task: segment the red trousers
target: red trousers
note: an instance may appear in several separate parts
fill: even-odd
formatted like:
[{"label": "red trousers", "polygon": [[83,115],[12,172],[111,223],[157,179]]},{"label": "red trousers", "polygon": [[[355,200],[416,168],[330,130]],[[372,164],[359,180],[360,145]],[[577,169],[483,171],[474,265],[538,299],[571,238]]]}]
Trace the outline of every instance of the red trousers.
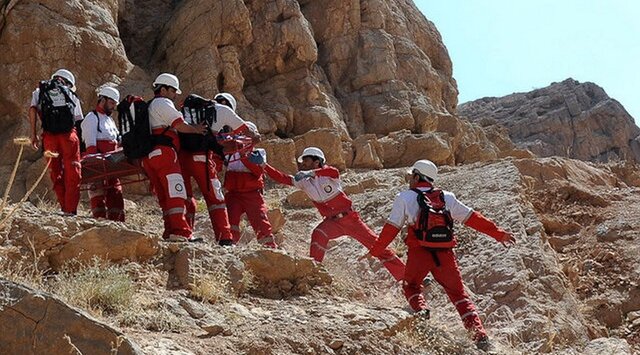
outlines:
[{"label": "red trousers", "polygon": [[[94,218],[106,218],[115,221],[125,221],[124,207],[124,203],[121,184],[118,178],[112,178],[92,185],[88,193],[90,199],[91,211]],[[99,140],[96,147],[98,152],[103,153],[111,152],[117,148],[117,142],[111,141]]]},{"label": "red trousers", "polygon": [[[357,212],[351,211],[345,216],[339,219],[327,218],[322,222],[313,230],[310,251],[311,257],[319,263],[323,260],[329,240],[345,235],[352,237],[358,241],[370,250],[376,242],[377,238],[376,234],[363,222]],[[387,248],[379,258],[382,263],[396,280],[402,280],[405,273],[405,268],[404,264],[392,251]]]},{"label": "red trousers", "polygon": [[163,238],[167,239],[171,234],[183,236],[190,240],[192,233],[191,228],[185,217],[187,195],[185,185],[176,151],[172,147],[166,146],[156,146],[152,152],[142,160],[142,165],[150,180],[151,185],[157,197],[163,212],[164,228]]},{"label": "red trousers", "polygon": [[453,249],[442,249],[435,252],[440,265],[437,266],[431,251],[421,246],[409,247],[403,286],[404,294],[413,310],[418,311],[428,308],[422,293],[424,278],[431,272],[434,278],[444,289],[448,297],[456,308],[466,329],[474,334],[474,340],[478,340],[487,335],[473,302],[465,291],[460,271],[456,259]]},{"label": "red trousers", "polygon": [[227,212],[224,195],[222,191],[222,185],[218,178],[213,159],[213,153],[209,152],[208,165],[205,153],[194,153],[186,151],[179,151],[179,158],[186,189],[187,200],[186,207],[187,219],[192,229],[195,221],[196,203],[193,193],[191,178],[194,178],[203,196],[206,203],[215,237],[217,241],[224,240],[232,240],[232,236],[229,223],[229,218]]},{"label": "red trousers", "polygon": [[81,165],[80,160],[80,143],[74,128],[71,132],[67,133],[53,134],[44,131],[42,135],[43,146],[45,150],[59,153],[59,158],[52,158],[49,168],[55,194],[63,212],[68,213],[76,214],[80,196]]},{"label": "red trousers", "polygon": [[233,240],[234,244],[238,242],[241,236],[239,227],[241,216],[245,213],[256,235],[258,242],[265,246],[276,248],[275,240],[272,234],[272,227],[269,221],[267,213],[267,207],[260,190],[246,192],[228,192],[226,195],[227,207]]}]

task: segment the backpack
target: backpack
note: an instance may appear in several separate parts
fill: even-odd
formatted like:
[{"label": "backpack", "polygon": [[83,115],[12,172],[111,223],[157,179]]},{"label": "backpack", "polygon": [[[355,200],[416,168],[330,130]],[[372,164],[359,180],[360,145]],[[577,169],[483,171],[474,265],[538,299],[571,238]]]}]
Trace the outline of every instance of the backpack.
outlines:
[{"label": "backpack", "polygon": [[[181,110],[184,116],[191,121],[195,123],[200,123],[210,127],[217,121],[217,114],[215,106],[215,101],[206,99],[196,94],[189,94],[184,101]],[[181,149],[191,152],[205,152],[212,151],[220,157],[224,157],[223,148],[218,142],[215,137],[209,129],[205,135],[199,134],[195,134],[179,133]]]},{"label": "backpack", "polygon": [[171,138],[164,134],[171,128],[167,127],[161,135],[152,135],[149,123],[149,106],[153,99],[146,103],[140,96],[127,95],[117,106],[120,133],[122,137],[122,144],[123,152],[128,159],[140,159],[148,155],[156,145],[160,145],[173,146]]},{"label": "backpack", "polygon": [[[82,122],[84,121],[84,117],[83,119],[76,121],[75,124],[76,131],[80,141],[80,152],[83,153],[86,151],[86,144],[83,139],[82,136]],[[97,119],[97,131],[101,133],[100,124],[100,117],[95,109],[92,112],[96,117]]]},{"label": "backpack", "polygon": [[39,84],[39,101],[41,108],[42,127],[44,131],[55,134],[62,133],[69,133],[74,127],[74,112],[76,104],[71,97],[76,95],[65,85],[58,80],[51,80],[41,81]]},{"label": "backpack", "polygon": [[420,210],[417,222],[413,231],[420,245],[424,247],[437,249],[452,248],[456,245],[456,242],[453,227],[453,220],[449,210],[445,208],[444,192],[439,189],[433,189],[429,191],[422,191],[418,189],[412,189],[417,195],[417,200]]}]

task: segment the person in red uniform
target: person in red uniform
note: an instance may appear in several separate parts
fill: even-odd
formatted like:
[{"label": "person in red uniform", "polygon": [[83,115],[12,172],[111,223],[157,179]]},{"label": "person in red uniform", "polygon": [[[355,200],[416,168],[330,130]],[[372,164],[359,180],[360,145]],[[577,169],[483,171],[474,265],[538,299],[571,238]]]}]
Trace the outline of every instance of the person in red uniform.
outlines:
[{"label": "person in red uniform", "polygon": [[169,137],[172,144],[157,144],[149,154],[142,159],[142,165],[156,194],[163,212],[164,228],[163,239],[171,241],[184,242],[202,241],[201,237],[192,236],[192,229],[185,216],[187,195],[181,168],[178,158],[180,147],[178,132],[204,134],[207,128],[203,125],[198,124],[190,125],[186,123],[181,112],[175,108],[173,101],[181,93],[178,79],[174,74],[162,73],[155,80],[153,84],[155,97],[149,104],[149,124],[153,135]]},{"label": "person in red uniform", "polygon": [[73,124],[82,119],[83,115],[80,101],[73,91],[76,81],[74,76],[69,70],[59,69],[52,76],[50,82],[42,82],[38,88],[33,91],[30,106],[28,113],[30,123],[32,147],[37,150],[40,144],[40,138],[37,134],[37,120],[39,116],[42,124],[42,144],[45,150],[59,153],[59,157],[52,159],[49,168],[54,191],[63,213],[76,215],[80,196],[81,165],[80,160],[80,142]]},{"label": "person in red uniform", "polygon": [[[111,152],[117,149],[119,132],[115,123],[111,116],[121,98],[118,90],[112,87],[105,86],[100,89],[98,95],[98,102],[94,110],[87,114],[81,124],[82,139],[86,147],[85,155]],[[120,181],[116,177],[102,182],[93,184],[88,192],[90,200],[91,211],[94,218],[105,218],[115,221],[125,221],[124,207],[124,203]]]},{"label": "person in red uniform", "polygon": [[[226,192],[227,209],[234,244],[238,243],[241,235],[239,226],[241,217],[245,213],[256,235],[258,242],[264,246],[272,248],[277,248],[269,219],[267,214],[268,210],[263,197],[264,181],[264,169],[261,165],[253,163],[249,157],[241,157],[239,152],[229,156],[225,174],[224,185]],[[252,154],[260,156],[259,162],[266,162],[266,150],[257,148]],[[251,122],[245,122],[251,130],[257,131],[257,127]]]},{"label": "person in red uniform", "polygon": [[[453,233],[449,239],[443,237],[442,242],[432,239],[420,241],[417,236],[420,230],[416,231],[421,211],[418,201],[418,192],[429,196],[430,205],[435,208],[442,208],[454,220],[492,237],[506,246],[513,245],[517,241],[512,234],[501,229],[481,214],[464,205],[450,192],[435,188],[433,184],[437,177],[437,166],[429,160],[420,160],[415,163],[409,171],[409,189],[399,193],[394,202],[389,218],[383,228],[379,238],[369,253],[374,257],[386,254],[387,247],[403,227],[405,223],[409,224],[408,235],[405,241],[408,247],[406,270],[403,281],[404,293],[412,309],[424,318],[428,319],[430,313],[422,293],[424,278],[431,272],[436,281],[443,287],[452,303],[456,308],[466,329],[471,332],[478,348],[486,350],[491,345],[473,302],[465,291],[461,275],[453,249],[457,243]],[[428,218],[437,218],[430,213]]]},{"label": "person in red uniform", "polygon": [[[356,239],[368,249],[372,248],[377,239],[376,234],[364,223],[359,215],[352,207],[352,202],[342,189],[339,172],[336,168],[325,164],[325,155],[318,147],[307,147],[298,159],[300,171],[293,177],[284,173],[265,163],[265,171],[270,178],[282,184],[298,187],[307,194],[324,219],[313,231],[311,236],[310,255],[316,262],[322,262],[330,240],[346,235]],[[405,272],[405,265],[390,249],[386,249],[377,255],[378,258],[396,280],[401,280]]]},{"label": "person in red uniform", "polygon": [[[194,178],[205,200],[215,237],[219,245],[228,246],[233,245],[233,237],[230,227],[226,204],[221,182],[216,174],[222,169],[223,159],[211,151],[194,152],[183,150],[178,153],[186,188],[187,202],[186,206],[187,212],[187,220],[192,228],[195,222],[196,201],[193,195],[193,190],[190,178]],[[245,134],[258,140],[259,134],[249,129],[245,121],[235,113],[236,101],[232,95],[227,93],[220,93],[214,97],[216,114],[216,118],[209,128],[215,136],[221,131],[227,131],[229,135]],[[194,119],[187,115],[187,122],[192,123]]]}]

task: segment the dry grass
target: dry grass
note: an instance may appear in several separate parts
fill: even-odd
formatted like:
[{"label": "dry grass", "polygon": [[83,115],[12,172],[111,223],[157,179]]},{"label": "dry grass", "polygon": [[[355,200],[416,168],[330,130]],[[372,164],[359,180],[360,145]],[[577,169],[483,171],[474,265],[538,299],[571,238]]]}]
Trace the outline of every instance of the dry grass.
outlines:
[{"label": "dry grass", "polygon": [[433,319],[427,320],[414,319],[410,325],[404,330],[396,334],[395,338],[402,344],[404,349],[415,353],[444,355],[455,354],[468,354],[470,349],[475,349],[475,345],[469,340],[466,333],[460,334],[447,325],[439,322]]},{"label": "dry grass", "polygon": [[118,314],[115,320],[119,325],[127,327],[140,328],[156,332],[181,332],[184,328],[181,321],[170,309],[168,305],[152,299],[158,295],[150,295],[140,294],[135,297],[131,307],[125,309],[122,313]]},{"label": "dry grass", "polygon": [[130,307],[135,288],[134,284],[127,272],[120,266],[106,263],[98,259],[94,259],[89,265],[69,264],[64,270],[54,277],[49,287],[50,291],[65,299],[69,303],[81,308],[88,310],[92,313],[101,316],[121,313]]},{"label": "dry grass", "polygon": [[218,269],[212,271],[207,269],[200,260],[194,260],[192,267],[194,271],[193,274],[193,280],[190,285],[189,294],[192,297],[203,302],[216,303],[223,299],[226,299],[231,292],[230,287],[230,282],[227,276],[222,270]]}]

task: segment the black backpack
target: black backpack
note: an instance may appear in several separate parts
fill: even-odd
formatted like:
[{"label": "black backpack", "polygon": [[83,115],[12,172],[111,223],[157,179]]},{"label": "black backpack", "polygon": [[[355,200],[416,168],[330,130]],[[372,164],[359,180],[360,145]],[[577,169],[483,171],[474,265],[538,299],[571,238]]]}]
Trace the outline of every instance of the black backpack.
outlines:
[{"label": "black backpack", "polygon": [[74,112],[76,104],[71,97],[76,95],[65,85],[58,80],[53,79],[39,82],[39,101],[41,108],[42,127],[44,131],[55,134],[62,133],[69,133],[74,127]]},{"label": "black backpack", "polygon": [[173,146],[171,138],[164,134],[171,128],[167,127],[161,135],[152,135],[149,120],[149,106],[153,99],[146,103],[140,96],[127,95],[117,106],[120,133],[122,138],[122,146],[125,156],[130,159],[140,159],[146,156],[153,150],[154,146],[159,145]]},{"label": "black backpack", "polygon": [[[185,118],[189,118],[192,123],[200,123],[210,127],[217,121],[215,101],[206,99],[196,94],[191,94],[185,98],[182,107],[182,112]],[[209,129],[205,135],[199,134],[193,134],[179,133],[181,149],[191,152],[205,152],[212,151],[220,157],[224,157],[223,148],[218,142],[215,137]]]}]

